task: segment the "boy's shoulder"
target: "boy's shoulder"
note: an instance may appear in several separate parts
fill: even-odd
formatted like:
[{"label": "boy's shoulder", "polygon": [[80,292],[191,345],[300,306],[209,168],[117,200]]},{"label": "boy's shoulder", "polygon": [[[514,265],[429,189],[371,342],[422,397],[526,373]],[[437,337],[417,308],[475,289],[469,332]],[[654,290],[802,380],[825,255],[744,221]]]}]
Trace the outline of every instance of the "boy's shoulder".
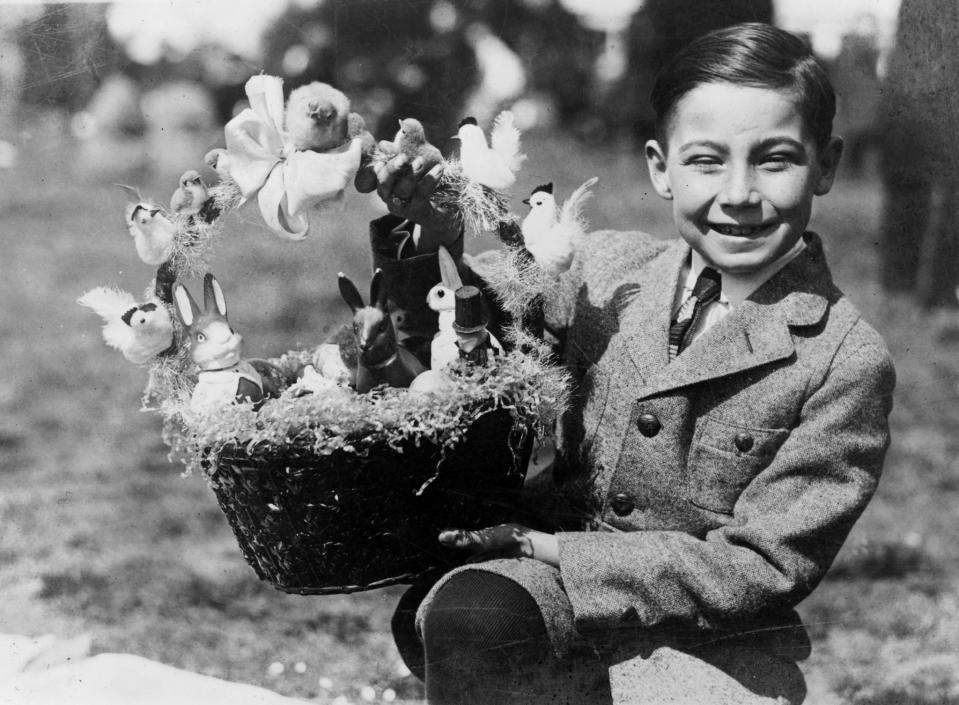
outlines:
[{"label": "boy's shoulder", "polygon": [[834,362],[841,362],[843,357],[854,356],[865,367],[892,367],[891,357],[880,333],[863,316],[859,310],[833,280],[820,237],[814,233],[806,233],[807,250],[756,295],[760,301],[782,298],[791,304],[791,323],[805,325],[808,330],[799,338],[812,347],[825,346],[833,351]]},{"label": "boy's shoulder", "polygon": [[674,240],[661,239],[641,231],[600,230],[585,235],[576,248],[576,261],[582,265],[585,271],[596,273],[625,271],[636,270],[666,250]]}]

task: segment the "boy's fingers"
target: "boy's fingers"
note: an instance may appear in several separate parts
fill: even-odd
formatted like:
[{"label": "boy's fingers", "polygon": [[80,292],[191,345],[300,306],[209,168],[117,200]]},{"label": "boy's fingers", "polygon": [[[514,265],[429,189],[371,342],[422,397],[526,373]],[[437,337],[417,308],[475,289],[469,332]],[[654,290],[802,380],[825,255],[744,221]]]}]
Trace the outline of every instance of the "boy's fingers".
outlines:
[{"label": "boy's fingers", "polygon": [[374,169],[376,173],[379,184],[377,192],[385,202],[392,196],[395,188],[398,177],[402,172],[407,163],[408,159],[405,155],[400,155],[385,162],[375,164]]},{"label": "boy's fingers", "polygon": [[443,164],[437,164],[418,180],[413,197],[427,199],[433,194],[443,172]]},{"label": "boy's fingers", "polygon": [[406,169],[397,176],[392,191],[393,195],[405,200],[408,200],[412,198],[416,189],[416,177],[410,169]]},{"label": "boy's fingers", "polygon": [[476,530],[447,529],[440,532],[439,541],[445,545],[461,548],[469,548],[482,551],[489,551],[516,545],[516,526],[508,524],[503,524]]},{"label": "boy's fingers", "polygon": [[440,543],[458,548],[471,548],[475,547],[479,548],[483,547],[482,539],[479,531],[471,531],[456,529],[448,529],[440,532],[439,537]]}]

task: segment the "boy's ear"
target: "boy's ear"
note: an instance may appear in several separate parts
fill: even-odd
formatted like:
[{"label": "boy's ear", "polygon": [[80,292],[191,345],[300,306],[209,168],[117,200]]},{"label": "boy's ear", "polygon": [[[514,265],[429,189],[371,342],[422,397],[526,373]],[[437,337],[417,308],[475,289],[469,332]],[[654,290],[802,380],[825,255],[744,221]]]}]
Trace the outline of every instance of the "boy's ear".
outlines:
[{"label": "boy's ear", "polygon": [[844,145],[842,138],[837,136],[832,136],[826,146],[819,150],[818,156],[819,174],[815,187],[814,194],[820,196],[827,194],[831,189],[836,175],[843,151]]},{"label": "boy's ear", "polygon": [[670,200],[673,198],[666,167],[666,152],[657,140],[650,140],[646,142],[645,151],[650,178],[654,188],[659,195],[664,198]]}]

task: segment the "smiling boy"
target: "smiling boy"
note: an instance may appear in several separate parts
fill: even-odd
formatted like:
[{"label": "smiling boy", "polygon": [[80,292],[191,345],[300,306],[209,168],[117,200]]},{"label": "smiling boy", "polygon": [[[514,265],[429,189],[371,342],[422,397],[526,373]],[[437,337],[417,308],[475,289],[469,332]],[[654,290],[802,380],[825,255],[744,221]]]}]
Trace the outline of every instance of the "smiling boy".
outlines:
[{"label": "smiling boy", "polygon": [[[819,236],[807,230],[814,197],[829,193],[843,146],[831,132],[836,99],[824,71],[801,40],[766,24],[743,24],[708,34],[681,51],[664,69],[653,91],[658,136],[645,146],[650,175],[657,193],[672,202],[677,238],[665,242],[635,231],[590,234],[562,282],[549,319],[574,380],[573,401],[562,421],[554,480],[572,511],[553,518],[555,531],[537,531],[514,523],[474,532],[444,531],[441,542],[478,551],[480,560],[441,577],[418,608],[418,642],[411,644],[402,625],[423,594],[412,590],[396,614],[398,645],[411,663],[424,663],[428,702],[801,703],[806,693],[798,663],[809,651],[808,637],[794,609],[820,582],[877,485],[886,449],[895,371],[883,342],[833,283]],[[567,675],[600,672],[603,685],[577,693]]]}]

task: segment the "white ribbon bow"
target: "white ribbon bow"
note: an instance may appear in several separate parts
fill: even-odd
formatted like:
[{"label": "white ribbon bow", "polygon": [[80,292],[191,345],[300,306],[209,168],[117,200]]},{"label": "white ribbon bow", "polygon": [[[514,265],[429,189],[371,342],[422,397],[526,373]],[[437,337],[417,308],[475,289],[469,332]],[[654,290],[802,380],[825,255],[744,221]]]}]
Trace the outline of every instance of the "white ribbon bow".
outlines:
[{"label": "white ribbon bow", "polygon": [[324,202],[342,199],[345,189],[354,177],[360,165],[361,144],[359,139],[354,139],[342,148],[322,153],[294,150],[283,129],[284,103],[281,78],[259,74],[248,79],[245,89],[250,105],[227,123],[224,129],[230,174],[240,188],[244,202],[256,194],[263,219],[274,232],[289,239],[299,240],[307,235],[309,229],[308,208]]}]

